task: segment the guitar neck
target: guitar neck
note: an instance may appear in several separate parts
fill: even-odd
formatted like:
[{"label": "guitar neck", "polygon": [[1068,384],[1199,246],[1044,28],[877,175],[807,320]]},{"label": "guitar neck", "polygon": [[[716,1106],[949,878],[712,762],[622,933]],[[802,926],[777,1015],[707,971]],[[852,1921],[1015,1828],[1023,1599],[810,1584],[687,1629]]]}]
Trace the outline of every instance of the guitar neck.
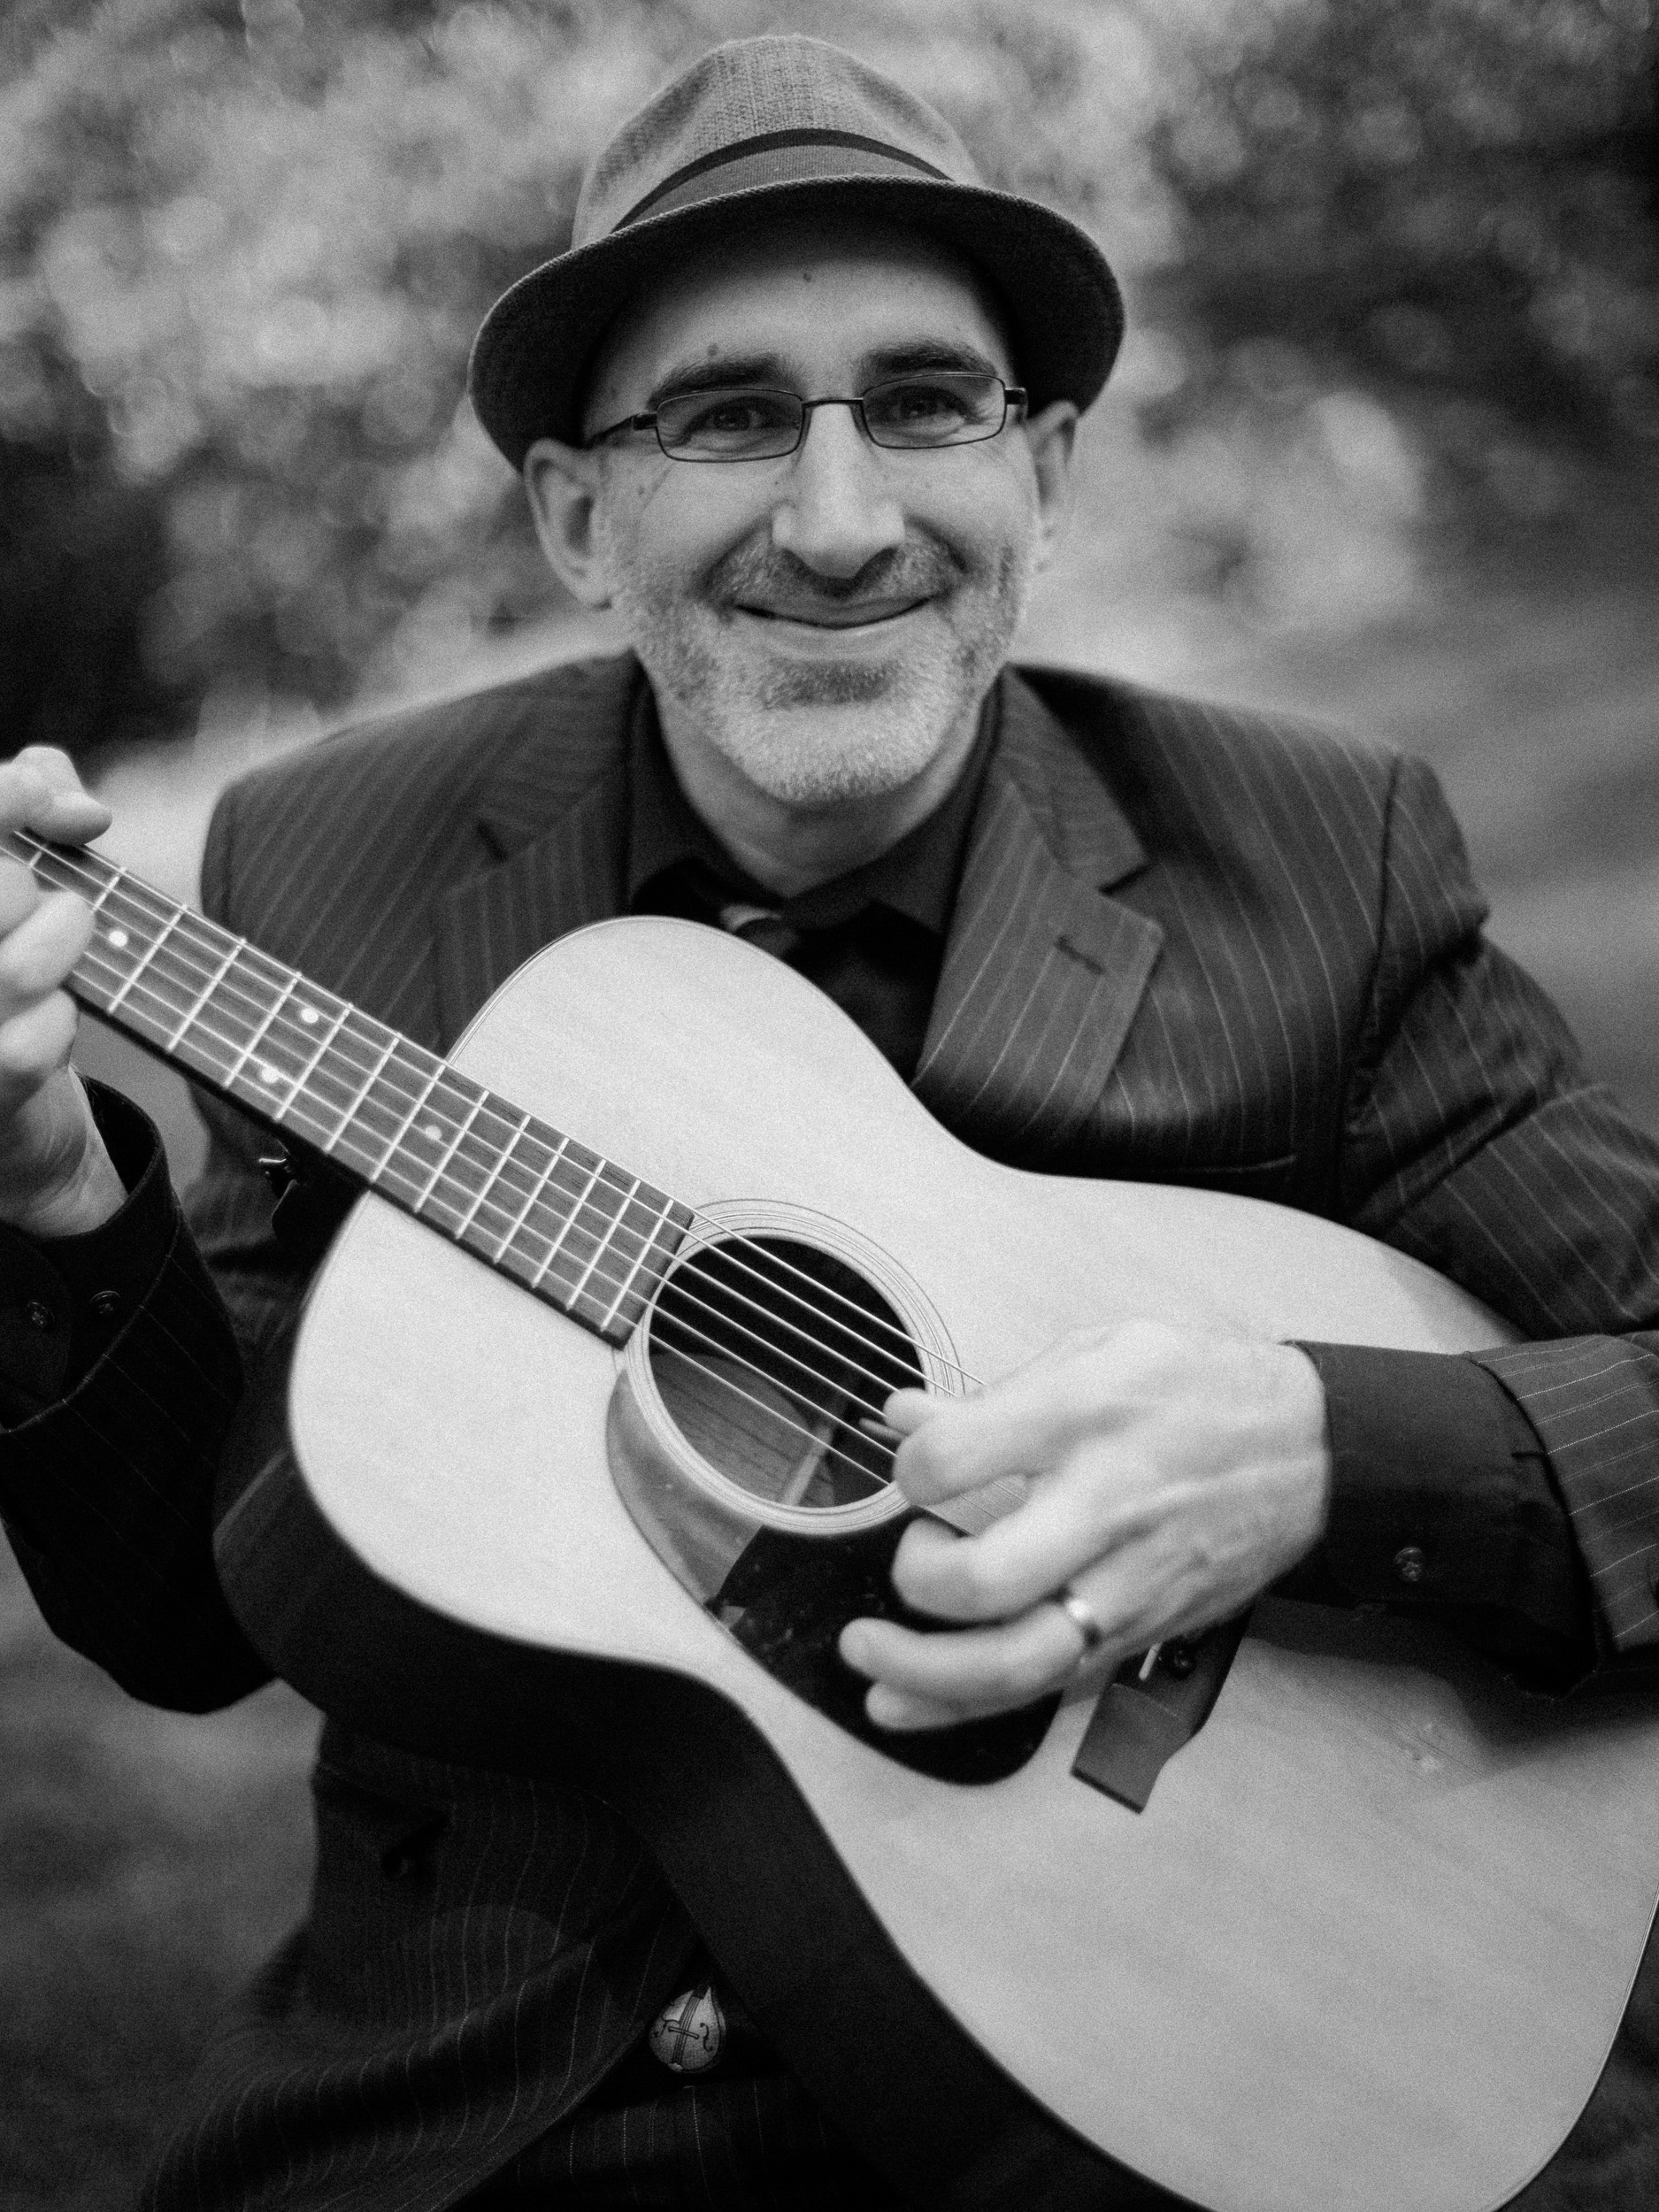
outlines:
[{"label": "guitar neck", "polygon": [[73,890],[92,908],[95,934],[67,984],[80,1003],[259,1121],[321,1154],[352,1177],[613,1344],[626,1341],[692,1219],[689,1209],[458,1072],[443,1059],[101,856],[12,833],[0,842],[45,888]]}]

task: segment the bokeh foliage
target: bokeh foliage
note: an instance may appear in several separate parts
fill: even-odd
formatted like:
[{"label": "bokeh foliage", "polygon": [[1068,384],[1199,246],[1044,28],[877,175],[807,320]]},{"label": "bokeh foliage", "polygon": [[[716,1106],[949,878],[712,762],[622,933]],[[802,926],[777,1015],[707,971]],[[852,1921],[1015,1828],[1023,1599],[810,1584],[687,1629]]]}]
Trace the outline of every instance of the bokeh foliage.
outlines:
[{"label": "bokeh foliage", "polygon": [[137,733],[186,731],[211,697],[305,697],[322,706],[437,672],[472,640],[554,607],[516,485],[460,400],[467,345],[481,312],[505,281],[565,242],[580,170],[621,115],[714,38],[785,27],[839,39],[895,71],[950,114],[992,177],[1070,208],[1102,237],[1142,312],[1123,377],[1143,447],[1179,451],[1174,495],[1191,538],[1229,548],[1212,578],[1250,558],[1271,476],[1296,528],[1310,438],[1379,501],[1391,527],[1418,526],[1428,491],[1533,512],[1562,495],[1577,457],[1647,453],[1659,428],[1651,155],[1653,35],[1648,0],[990,0],[966,8],[933,0],[16,0],[0,27],[0,690],[10,745],[42,738],[85,751]]}]

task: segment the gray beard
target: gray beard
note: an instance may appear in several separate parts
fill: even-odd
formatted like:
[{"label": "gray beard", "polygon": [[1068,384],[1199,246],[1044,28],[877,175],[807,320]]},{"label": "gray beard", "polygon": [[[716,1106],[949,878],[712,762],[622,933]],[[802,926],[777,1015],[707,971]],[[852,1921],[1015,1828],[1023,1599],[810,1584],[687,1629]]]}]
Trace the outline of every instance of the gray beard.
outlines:
[{"label": "gray beard", "polygon": [[1013,549],[1005,549],[995,572],[962,588],[958,571],[942,548],[930,550],[928,564],[909,563],[888,589],[937,587],[944,564],[957,588],[949,596],[955,621],[890,659],[823,664],[755,661],[739,642],[723,609],[733,589],[724,570],[716,573],[717,593],[706,603],[657,597],[634,576],[618,583],[614,601],[654,687],[664,725],[696,747],[719,754],[752,785],[782,804],[805,810],[881,795],[912,782],[973,717],[1009,654],[1028,596],[1032,565]]}]

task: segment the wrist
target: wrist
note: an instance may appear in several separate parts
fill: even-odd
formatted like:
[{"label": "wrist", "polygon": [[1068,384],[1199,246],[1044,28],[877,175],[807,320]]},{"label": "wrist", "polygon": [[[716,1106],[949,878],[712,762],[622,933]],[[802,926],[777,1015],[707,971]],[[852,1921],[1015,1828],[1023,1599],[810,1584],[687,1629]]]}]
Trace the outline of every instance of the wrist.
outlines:
[{"label": "wrist", "polygon": [[10,1179],[0,1193],[0,1220],[27,1236],[46,1239],[81,1235],[101,1226],[120,1210],[128,1194],[95,1121],[85,1090],[73,1072],[65,1070],[65,1088],[53,1118],[57,1125],[48,1148],[46,1171],[25,1183],[21,1178]]}]

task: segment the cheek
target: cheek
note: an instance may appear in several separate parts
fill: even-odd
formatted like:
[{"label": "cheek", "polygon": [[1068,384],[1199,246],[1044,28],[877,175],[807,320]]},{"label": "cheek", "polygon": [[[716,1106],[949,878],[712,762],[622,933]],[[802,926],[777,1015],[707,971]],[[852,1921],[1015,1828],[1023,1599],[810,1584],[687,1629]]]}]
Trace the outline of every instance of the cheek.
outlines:
[{"label": "cheek", "polygon": [[[662,476],[628,488],[625,495],[607,509],[603,518],[603,549],[613,580],[650,603],[660,604],[697,594],[719,560],[743,541],[744,523],[726,518],[712,501],[696,498],[697,487],[684,488],[671,476]],[[695,472],[682,464],[675,473]]]}]

